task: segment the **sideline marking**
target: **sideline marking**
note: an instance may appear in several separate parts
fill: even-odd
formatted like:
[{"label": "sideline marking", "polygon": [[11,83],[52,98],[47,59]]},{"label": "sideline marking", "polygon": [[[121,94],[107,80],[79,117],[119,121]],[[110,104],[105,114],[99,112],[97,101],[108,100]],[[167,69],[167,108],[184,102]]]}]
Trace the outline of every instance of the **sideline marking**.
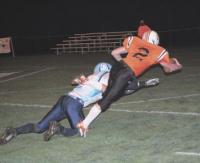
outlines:
[{"label": "sideline marking", "polygon": [[18,79],[29,76],[42,72],[45,71],[47,71],[55,68],[46,68],[38,71],[36,71],[22,75],[15,77],[5,80],[1,80],[0,83],[3,83],[17,79]]},{"label": "sideline marking", "polygon": [[180,155],[191,156],[200,156],[200,153],[186,152],[175,152],[176,155]]}]

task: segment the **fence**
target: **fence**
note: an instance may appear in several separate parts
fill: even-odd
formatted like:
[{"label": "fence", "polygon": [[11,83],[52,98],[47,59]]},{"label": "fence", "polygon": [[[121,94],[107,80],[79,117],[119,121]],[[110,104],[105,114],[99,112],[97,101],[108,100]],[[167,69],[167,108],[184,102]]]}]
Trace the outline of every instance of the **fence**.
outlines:
[{"label": "fence", "polygon": [[73,36],[69,36],[66,40],[65,38],[61,43],[56,44],[56,47],[49,49],[55,51],[57,55],[64,54],[70,54],[75,53],[82,54],[87,53],[104,52],[108,52],[108,53],[113,49],[120,46],[122,43],[123,39],[135,31],[122,31],[118,32],[102,32],[92,33],[74,34]]},{"label": "fence", "polygon": [[[111,50],[121,45],[123,40],[126,36],[136,32],[137,31],[121,31],[119,32],[105,32],[89,33],[75,34],[65,39],[60,43],[56,44],[56,47],[50,49],[54,51],[55,51],[57,55],[64,53],[69,54],[73,53],[77,53],[81,54],[88,53],[105,52],[110,53]],[[180,46],[199,45],[200,31],[200,27],[192,27],[190,28],[169,29],[162,31],[158,31],[158,32],[160,36],[161,46],[164,45],[165,47]]]}]

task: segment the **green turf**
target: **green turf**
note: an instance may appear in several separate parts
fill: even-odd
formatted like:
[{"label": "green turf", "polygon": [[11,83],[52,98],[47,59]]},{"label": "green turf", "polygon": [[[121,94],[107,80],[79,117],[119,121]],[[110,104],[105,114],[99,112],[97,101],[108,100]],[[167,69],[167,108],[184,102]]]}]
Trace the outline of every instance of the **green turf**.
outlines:
[{"label": "green turf", "polygon": [[[184,155],[178,155],[176,152],[200,153],[200,106],[199,102],[200,98],[200,65],[199,48],[186,49],[186,48],[173,49],[174,54],[182,62],[184,67],[182,72],[171,75],[165,75],[159,67],[154,68],[143,75],[140,79],[145,79],[153,77],[159,77],[161,83],[156,87],[141,90],[132,95],[124,97],[112,105],[110,110],[100,115],[97,120],[93,123],[86,138],[75,137],[69,138],[59,136],[55,136],[48,142],[44,142],[41,134],[37,134],[21,135],[6,145],[0,147],[0,163],[104,163],[200,163],[200,156]],[[8,126],[18,126],[28,122],[36,122],[40,120],[61,95],[72,89],[69,83],[73,77],[84,72],[90,73],[94,65],[100,61],[110,61],[109,56],[99,54],[75,57],[63,55],[61,56],[50,55],[34,56],[24,56],[18,57],[14,60],[10,58],[1,57],[0,72],[19,72],[16,74],[5,78],[0,78],[0,132],[3,132],[4,128]],[[29,76],[25,76],[17,79],[20,75],[33,73],[31,72],[38,72]],[[65,119],[62,124],[68,126],[68,122]],[[42,72],[39,71],[47,68],[53,68]],[[182,115],[173,113],[184,113]],[[12,78],[14,80],[5,81]],[[194,113],[194,115],[190,114],[185,113]],[[85,113],[89,112],[86,109]]]}]

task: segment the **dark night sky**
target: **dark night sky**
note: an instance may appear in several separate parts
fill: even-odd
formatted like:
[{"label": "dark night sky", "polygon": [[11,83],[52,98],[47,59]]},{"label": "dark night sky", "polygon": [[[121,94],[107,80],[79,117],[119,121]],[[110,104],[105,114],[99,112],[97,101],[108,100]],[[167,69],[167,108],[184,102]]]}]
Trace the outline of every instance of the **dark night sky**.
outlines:
[{"label": "dark night sky", "polygon": [[200,16],[199,5],[197,5],[198,0],[183,1],[183,0],[140,0],[114,0],[101,1],[89,0],[71,0],[73,1],[66,0],[48,1],[44,0],[36,1],[23,1],[17,0],[15,1],[7,1],[6,4],[1,4],[0,7],[1,20],[0,29],[0,36],[14,36],[18,38],[51,38],[63,36],[75,33],[92,32],[132,30],[136,30],[138,24],[140,19],[144,19],[154,30],[160,30],[200,27],[199,14]]}]

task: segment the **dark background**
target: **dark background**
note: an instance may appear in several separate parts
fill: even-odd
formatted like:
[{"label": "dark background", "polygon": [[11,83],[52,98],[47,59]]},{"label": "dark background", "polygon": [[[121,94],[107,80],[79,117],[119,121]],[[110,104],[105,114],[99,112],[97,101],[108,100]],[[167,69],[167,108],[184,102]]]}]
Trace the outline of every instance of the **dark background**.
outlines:
[{"label": "dark background", "polygon": [[64,38],[75,33],[98,32],[136,30],[141,19],[144,19],[147,24],[155,30],[158,31],[161,36],[161,43],[168,45],[169,43],[175,45],[199,45],[200,27],[200,20],[199,16],[200,14],[198,0],[191,0],[187,1],[177,0],[167,0],[163,1],[153,0],[134,0],[130,1],[126,0],[121,1],[119,0],[114,1],[76,0],[70,1],[66,0],[48,1],[44,0],[38,1],[8,1],[1,3],[0,8],[1,19],[0,28],[0,36],[12,36],[16,53],[20,54],[41,53],[48,52],[48,49]]}]

